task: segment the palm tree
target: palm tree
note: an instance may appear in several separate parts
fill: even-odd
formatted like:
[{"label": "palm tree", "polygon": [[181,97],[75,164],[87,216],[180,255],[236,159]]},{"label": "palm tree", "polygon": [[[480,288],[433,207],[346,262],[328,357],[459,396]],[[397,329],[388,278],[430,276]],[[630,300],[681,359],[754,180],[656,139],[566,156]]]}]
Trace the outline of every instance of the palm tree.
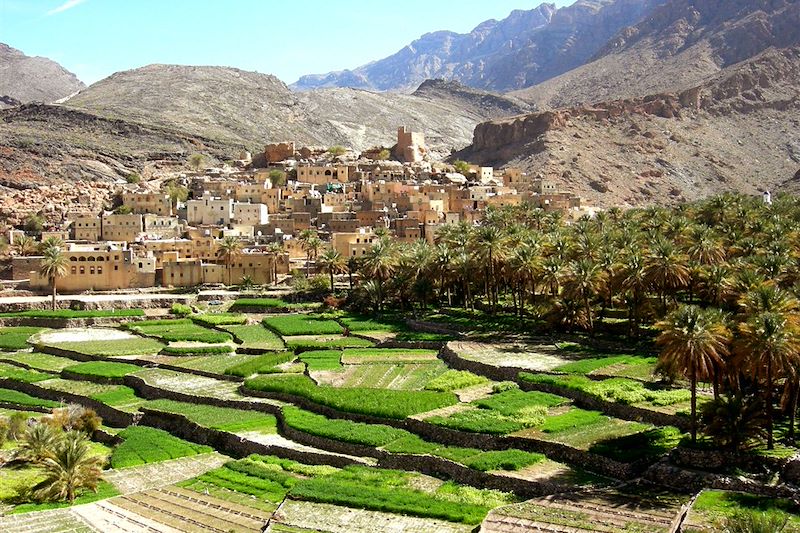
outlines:
[{"label": "palm tree", "polygon": [[674,243],[661,237],[654,242],[651,250],[645,260],[645,276],[653,287],[658,290],[662,303],[662,314],[666,314],[666,294],[687,287],[690,280],[690,272],[686,264],[688,258],[679,252]]},{"label": "palm tree", "polygon": [[691,431],[692,443],[696,442],[697,425],[696,400],[698,379],[708,379],[715,375],[716,369],[724,365],[724,361],[729,352],[728,347],[729,333],[719,313],[712,310],[704,310],[694,305],[682,305],[667,316],[665,320],[656,325],[662,331],[656,341],[661,347],[659,363],[662,367],[674,369],[690,380],[691,384]]},{"label": "palm tree", "polygon": [[67,257],[63,253],[62,249],[56,246],[52,246],[44,250],[43,257],[40,264],[40,273],[47,278],[52,288],[52,310],[56,310],[57,283],[58,278],[65,276],[68,272],[68,268],[69,262]]},{"label": "palm tree", "polygon": [[582,303],[587,321],[588,331],[593,334],[594,326],[592,305],[592,300],[601,290],[606,280],[603,270],[589,258],[582,258],[570,264],[564,285],[565,295],[575,299]]},{"label": "palm tree", "polygon": [[764,411],[761,402],[756,398],[747,398],[740,394],[721,397],[708,402],[702,409],[702,420],[705,434],[709,436],[721,447],[736,450],[747,448],[759,439],[766,437]]},{"label": "palm tree", "polygon": [[35,252],[36,248],[36,244],[33,238],[26,235],[21,235],[16,237],[12,246],[15,253],[20,256],[27,256],[31,255]]},{"label": "palm tree", "polygon": [[489,225],[478,228],[474,236],[474,248],[477,256],[483,260],[486,267],[486,296],[490,301],[493,312],[497,303],[497,281],[496,277],[499,269],[499,263],[503,260],[507,250],[507,246],[506,235],[497,227]]},{"label": "palm tree", "polygon": [[59,501],[67,500],[70,504],[74,503],[78,491],[87,488],[96,492],[102,473],[100,459],[91,455],[86,435],[76,431],[68,431],[64,436],[54,447],[44,460],[42,466],[46,478],[37,487],[35,494],[41,499]]},{"label": "palm tree", "polygon": [[220,243],[218,249],[218,256],[224,261],[228,274],[228,285],[231,285],[232,269],[232,265],[234,261],[241,253],[242,243],[237,237],[227,236]]},{"label": "palm tree", "polygon": [[52,426],[46,423],[38,422],[26,429],[23,440],[16,454],[24,460],[36,463],[41,463],[53,449],[58,441],[58,435]]},{"label": "palm tree", "polygon": [[338,251],[333,248],[326,249],[318,258],[317,263],[321,271],[329,274],[330,278],[330,282],[331,292],[334,293],[334,275],[344,273],[346,270],[346,262],[344,256]]},{"label": "palm tree", "polygon": [[366,276],[376,282],[377,286],[377,310],[379,313],[384,299],[384,283],[392,274],[396,266],[396,256],[394,247],[392,241],[385,239],[380,239],[374,244],[373,244],[362,258],[361,268]]},{"label": "palm tree", "polygon": [[60,238],[56,237],[48,237],[41,241],[39,246],[40,253],[43,253],[47,248],[53,247],[64,248],[64,242]]},{"label": "palm tree", "polygon": [[272,277],[276,285],[278,281],[278,256],[282,251],[282,247],[280,242],[274,242],[267,245],[265,251],[273,256],[272,267]]},{"label": "palm tree", "polygon": [[311,260],[316,258],[319,250],[323,245],[322,241],[314,230],[308,229],[300,233],[299,240],[302,248],[306,253],[306,276],[310,277],[310,266]]},{"label": "palm tree", "polygon": [[788,314],[772,311],[766,311],[752,316],[745,322],[739,324],[738,331],[739,335],[735,347],[737,356],[743,367],[749,370],[758,377],[765,380],[765,403],[767,414],[767,449],[774,449],[773,424],[773,390],[776,378],[787,375],[794,369],[800,368],[800,333],[796,314]]}]

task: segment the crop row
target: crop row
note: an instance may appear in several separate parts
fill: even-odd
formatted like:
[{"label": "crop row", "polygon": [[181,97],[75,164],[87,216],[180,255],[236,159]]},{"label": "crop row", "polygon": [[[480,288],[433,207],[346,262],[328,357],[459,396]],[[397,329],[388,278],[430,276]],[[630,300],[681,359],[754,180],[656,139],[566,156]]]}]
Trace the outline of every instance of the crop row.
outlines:
[{"label": "crop row", "polygon": [[113,468],[125,468],[135,466],[204,453],[212,452],[212,448],[195,444],[179,439],[164,431],[152,428],[139,426],[132,426],[120,432],[118,436],[125,440],[115,448],[111,456],[111,464]]},{"label": "crop row", "polygon": [[211,344],[228,342],[232,339],[229,334],[224,332],[211,330],[196,324],[189,319],[173,319],[171,320],[158,320],[135,322],[128,323],[127,327],[131,330],[140,334],[159,338],[164,341],[169,342],[191,341]]}]

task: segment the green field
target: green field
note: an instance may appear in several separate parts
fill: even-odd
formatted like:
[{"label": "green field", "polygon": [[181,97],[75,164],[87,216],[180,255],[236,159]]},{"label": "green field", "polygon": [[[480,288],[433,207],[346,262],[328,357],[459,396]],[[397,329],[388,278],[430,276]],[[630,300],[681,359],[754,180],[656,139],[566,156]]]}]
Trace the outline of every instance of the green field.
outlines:
[{"label": "green field", "polygon": [[282,339],[272,331],[259,324],[253,325],[238,325],[228,326],[221,328],[232,334],[236,341],[240,343],[243,348],[260,350],[277,351],[284,349],[284,344]]},{"label": "green field", "polygon": [[44,328],[34,327],[28,327],[23,326],[19,327],[0,327],[0,351],[13,351],[22,350],[28,348],[27,340],[30,336],[43,331]]},{"label": "green field", "polygon": [[65,358],[42,353],[25,351],[27,352],[5,353],[0,354],[0,360],[12,361],[26,365],[38,370],[58,372],[67,366],[75,364],[74,359]]},{"label": "green field", "polygon": [[295,314],[291,315],[268,317],[263,320],[264,325],[282,336],[313,335],[320,335],[339,334],[343,332],[343,327],[333,320],[316,317],[312,315],[302,315]]},{"label": "green field", "polygon": [[182,457],[211,452],[212,448],[191,443],[175,437],[164,431],[148,427],[131,426],[118,434],[124,441],[114,449],[110,460],[113,468],[124,468],[163,461]]},{"label": "green field", "polygon": [[161,399],[147,402],[143,407],[154,410],[184,415],[190,420],[202,426],[223,431],[234,432],[257,431],[263,433],[276,433],[276,420],[274,416],[256,411],[250,411],[187,403]]},{"label": "green field", "polygon": [[77,374],[87,376],[109,378],[120,378],[133,373],[140,371],[142,367],[130,364],[124,363],[105,361],[91,361],[68,366],[63,370]]},{"label": "green field", "polygon": [[164,345],[155,339],[134,337],[129,339],[105,340],[83,341],[75,341],[55,343],[51,343],[48,345],[58,348],[97,357],[107,357],[141,355],[154,354],[162,350]]}]

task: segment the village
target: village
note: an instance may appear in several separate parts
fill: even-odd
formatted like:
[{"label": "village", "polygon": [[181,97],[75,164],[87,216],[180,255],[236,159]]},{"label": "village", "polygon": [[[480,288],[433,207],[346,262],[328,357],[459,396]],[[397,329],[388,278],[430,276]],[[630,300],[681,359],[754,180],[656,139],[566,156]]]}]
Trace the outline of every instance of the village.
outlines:
[{"label": "village", "polygon": [[390,149],[379,147],[358,154],[340,147],[326,148],[296,147],[294,142],[267,144],[262,154],[243,153],[232,165],[206,167],[202,158],[197,159],[194,172],[179,172],[174,178],[157,182],[121,183],[115,193],[118,205],[112,210],[94,213],[82,208],[64,212],[60,222],[45,225],[39,235],[26,235],[24,229],[11,229],[7,237],[12,250],[12,276],[16,288],[47,292],[51,281],[41,273],[39,249],[31,241],[63,241],[70,267],[57,281],[58,292],[71,293],[157,287],[193,287],[212,284],[273,285],[293,272],[314,272],[314,259],[323,248],[334,249],[352,266],[370,249],[377,236],[389,235],[402,242],[426,241],[433,244],[438,229],[444,224],[480,222],[488,208],[524,204],[560,213],[567,219],[576,219],[593,211],[577,195],[557,190],[556,184],[541,176],[531,177],[512,167],[498,170],[457,161],[453,164],[431,161],[423,134],[399,127],[396,145]]}]

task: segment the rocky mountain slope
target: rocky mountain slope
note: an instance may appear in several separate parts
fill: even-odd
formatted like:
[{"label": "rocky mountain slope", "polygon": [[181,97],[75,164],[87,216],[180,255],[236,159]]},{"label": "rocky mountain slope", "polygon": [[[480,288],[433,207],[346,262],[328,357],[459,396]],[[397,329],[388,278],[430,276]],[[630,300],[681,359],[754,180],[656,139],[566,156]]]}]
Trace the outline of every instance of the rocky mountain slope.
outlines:
[{"label": "rocky mountain slope", "polygon": [[620,32],[595,54],[593,60],[562,75],[512,94],[541,108],[554,108],[617,98],[627,98],[691,87],[718,73],[724,68],[752,57],[772,46],[785,47],[800,44],[800,0],[670,0],[655,9],[641,22]]},{"label": "rocky mountain slope", "polygon": [[202,136],[228,145],[260,150],[266,142],[293,140],[305,144],[326,146],[341,145],[360,150],[380,144],[390,146],[395,142],[397,126],[404,125],[425,133],[435,154],[447,155],[453,147],[460,148],[469,143],[475,125],[484,120],[531,111],[531,107],[518,100],[467,89],[451,84],[427,85],[413,95],[376,93],[351,89],[329,89],[295,93],[274,76],[221,67],[199,67],[168,65],[151,65],[143,68],[117,73],[91,86],[66,102],[67,107],[100,116]]},{"label": "rocky mountain slope", "polygon": [[351,70],[301,77],[292,87],[301,90],[324,87],[353,87],[385,91],[389,90],[410,91],[427,78],[441,78],[458,81],[468,86],[497,91],[504,91],[528,87],[581,65],[591,58],[620,30],[637,22],[661,1],[657,0],[580,0],[569,6],[557,10],[554,4],[546,3],[532,10],[515,10],[506,19],[484,21],[468,34],[441,31],[426,34],[391,56]]},{"label": "rocky mountain slope", "polygon": [[31,102],[51,102],[72,95],[86,86],[73,74],[54,61],[41,57],[29,57],[22,52],[0,42],[0,109]]},{"label": "rocky mountain slope", "polygon": [[692,88],[682,91],[566,108],[484,123],[476,128],[472,145],[457,155],[476,163],[519,166],[531,175],[554,179],[562,188],[579,193],[598,205],[665,203],[697,198],[728,190],[754,193],[763,190],[800,192],[800,47],[771,49],[747,61],[730,67],[716,76]]}]

